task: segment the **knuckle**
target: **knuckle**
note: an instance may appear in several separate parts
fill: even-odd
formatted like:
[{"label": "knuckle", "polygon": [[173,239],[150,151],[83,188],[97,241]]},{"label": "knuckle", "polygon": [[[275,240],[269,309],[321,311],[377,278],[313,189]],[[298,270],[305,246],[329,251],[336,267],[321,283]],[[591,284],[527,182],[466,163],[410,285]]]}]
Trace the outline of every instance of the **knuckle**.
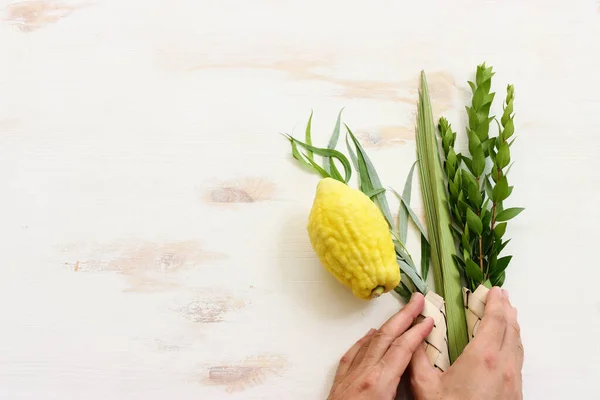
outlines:
[{"label": "knuckle", "polygon": [[513,322],[512,324],[511,322],[511,327],[518,336],[522,335],[521,334],[521,329],[519,324],[517,323],[519,322]]},{"label": "knuckle", "polygon": [[370,372],[363,378],[361,383],[359,386],[359,391],[363,392],[368,391],[370,391],[378,387],[379,375],[377,372]]},{"label": "knuckle", "polygon": [[517,375],[514,369],[512,368],[505,368],[502,373],[502,377],[503,381],[507,384],[511,384],[515,382],[516,382],[516,375]]},{"label": "knuckle", "polygon": [[383,341],[388,340],[392,337],[391,336],[387,331],[385,328],[383,328],[379,330],[374,334],[373,339],[375,341]]},{"label": "knuckle", "polygon": [[405,338],[403,337],[398,337],[400,338],[396,338],[391,344],[391,347],[394,347],[400,350],[408,350],[409,348],[409,346]]},{"label": "knuckle", "polygon": [[517,346],[520,357],[523,358],[524,354],[524,347],[522,343],[523,342],[519,342]]},{"label": "knuckle", "polygon": [[497,323],[501,324],[505,324],[506,320],[506,318],[505,314],[501,308],[497,309],[495,309],[490,315],[491,319]]},{"label": "knuckle", "polygon": [[345,355],[340,358],[339,363],[341,365],[349,365],[352,361],[351,357],[347,355]]},{"label": "knuckle", "polygon": [[498,356],[497,352],[488,350],[487,350],[482,353],[483,365],[489,370],[495,370],[498,364]]}]

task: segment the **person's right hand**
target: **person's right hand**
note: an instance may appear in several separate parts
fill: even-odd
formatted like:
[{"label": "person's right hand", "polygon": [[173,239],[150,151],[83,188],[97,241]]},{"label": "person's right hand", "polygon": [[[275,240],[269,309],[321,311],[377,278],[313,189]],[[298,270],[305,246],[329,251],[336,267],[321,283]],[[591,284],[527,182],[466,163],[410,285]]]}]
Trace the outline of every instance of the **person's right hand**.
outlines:
[{"label": "person's right hand", "polygon": [[524,354],[517,317],[517,311],[510,304],[507,292],[495,286],[488,293],[484,316],[476,335],[453,365],[444,374],[430,365],[422,345],[415,353],[411,361],[411,386],[417,400],[443,399],[462,400],[518,400],[522,399],[522,381],[521,376]]}]

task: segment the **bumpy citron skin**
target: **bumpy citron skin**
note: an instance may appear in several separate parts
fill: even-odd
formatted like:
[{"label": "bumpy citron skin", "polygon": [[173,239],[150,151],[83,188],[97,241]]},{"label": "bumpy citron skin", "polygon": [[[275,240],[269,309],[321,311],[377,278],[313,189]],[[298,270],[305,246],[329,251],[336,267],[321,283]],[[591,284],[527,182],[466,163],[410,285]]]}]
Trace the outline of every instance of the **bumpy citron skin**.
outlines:
[{"label": "bumpy citron skin", "polygon": [[400,273],[389,228],[381,212],[368,196],[359,191],[331,178],[326,178],[319,181],[307,228],[311,244],[325,268],[343,284],[352,289],[354,295],[362,299],[369,299],[394,289],[400,283]]}]

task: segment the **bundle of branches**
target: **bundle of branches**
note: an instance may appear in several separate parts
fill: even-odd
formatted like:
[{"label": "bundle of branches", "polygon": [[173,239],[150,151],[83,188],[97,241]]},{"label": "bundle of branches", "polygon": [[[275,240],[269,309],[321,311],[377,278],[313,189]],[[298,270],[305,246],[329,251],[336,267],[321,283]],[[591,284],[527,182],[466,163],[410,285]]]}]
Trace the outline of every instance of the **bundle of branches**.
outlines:
[{"label": "bundle of branches", "polygon": [[[478,65],[475,82],[469,82],[473,92],[472,106],[466,108],[470,123],[467,129],[470,155],[455,152],[456,134],[446,119],[441,117],[438,125],[441,142],[439,146],[426,77],[422,72],[417,111],[416,138],[418,160],[410,170],[402,193],[389,189],[399,200],[400,207],[397,221],[393,220],[384,188],[372,162],[351,129],[346,124],[346,149],[351,161],[337,149],[342,126],[340,110],[332,135],[326,147],[313,146],[311,129],[313,114],[307,122],[304,142],[286,134],[291,144],[293,157],[301,164],[324,178],[333,178],[348,185],[353,169],[358,175],[359,189],[375,203],[386,220],[393,238],[397,261],[401,274],[401,281],[394,291],[406,301],[417,291],[425,296],[425,307],[420,318],[432,317],[435,323],[433,331],[426,340],[428,358],[433,365],[443,371],[459,356],[471,337],[475,335],[478,324],[483,315],[488,288],[494,285],[502,286],[511,256],[499,257],[508,242],[503,240],[508,220],[521,213],[522,208],[504,208],[504,201],[511,195],[512,187],[508,185],[507,174],[509,170],[511,138],[514,134],[513,113],[514,88],[509,85],[497,136],[489,137],[491,122],[496,120],[490,113],[494,97],[491,88],[492,70],[484,65]],[[427,226],[425,230],[410,205],[415,165],[418,165],[421,188],[426,214]],[[406,246],[409,220],[420,233],[421,243],[421,265],[418,269]],[[433,270],[434,290],[427,285],[429,266]],[[343,176],[335,161],[343,166]],[[314,156],[321,157],[321,164]]]}]

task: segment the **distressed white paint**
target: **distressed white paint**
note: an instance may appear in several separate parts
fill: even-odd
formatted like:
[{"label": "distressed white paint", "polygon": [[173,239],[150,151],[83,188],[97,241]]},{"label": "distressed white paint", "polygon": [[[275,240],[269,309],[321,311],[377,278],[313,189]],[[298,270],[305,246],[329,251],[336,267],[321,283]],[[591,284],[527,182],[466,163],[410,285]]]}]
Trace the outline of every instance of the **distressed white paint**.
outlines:
[{"label": "distressed white paint", "polygon": [[[419,70],[439,77],[436,107],[461,128],[468,94],[466,83],[478,62],[487,61],[496,69],[495,89],[501,93],[507,81],[516,84],[517,141],[513,151],[514,204],[528,208],[511,226],[513,263],[506,284],[520,312],[526,350],[525,399],[595,398],[598,394],[600,302],[594,283],[600,280],[596,257],[598,222],[600,94],[600,7],[594,0],[420,1],[156,1],[66,1],[0,2],[0,207],[0,399],[304,399],[325,397],[339,355],[368,329],[379,325],[401,306],[392,295],[367,303],[356,300],[321,270],[308,243],[304,225],[317,179],[290,161],[288,144],[278,132],[300,133],[312,107],[317,140],[325,142],[339,109],[346,106],[345,121],[366,136],[392,130],[390,142],[369,149],[387,185],[399,187],[416,155],[411,130]],[[209,189],[225,185],[246,190],[261,202],[217,205],[205,202]],[[248,179],[267,182],[247,188]],[[222,384],[225,374],[237,384]]]}]

